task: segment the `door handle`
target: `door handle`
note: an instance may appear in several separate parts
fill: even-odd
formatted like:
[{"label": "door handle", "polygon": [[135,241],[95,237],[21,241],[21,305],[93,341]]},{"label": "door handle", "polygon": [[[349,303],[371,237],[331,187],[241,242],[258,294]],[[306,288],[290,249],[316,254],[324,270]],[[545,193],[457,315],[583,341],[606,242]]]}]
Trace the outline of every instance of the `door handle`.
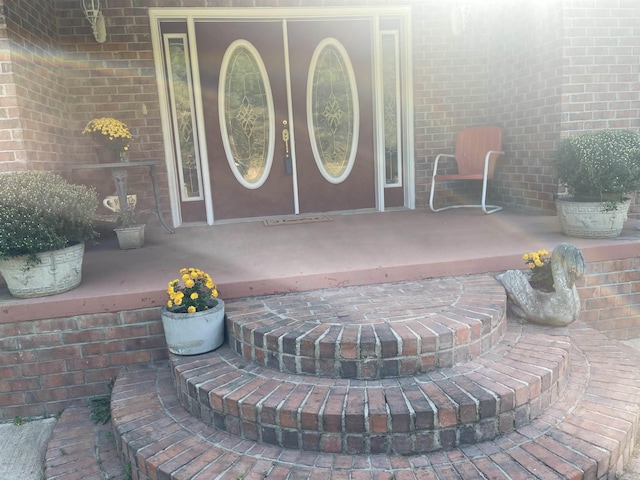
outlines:
[{"label": "door handle", "polygon": [[283,158],[285,173],[291,176],[292,172],[292,160],[290,156],[289,149],[289,138],[288,121],[283,119],[282,124],[283,128],[282,133],[282,139],[285,145],[285,154]]}]

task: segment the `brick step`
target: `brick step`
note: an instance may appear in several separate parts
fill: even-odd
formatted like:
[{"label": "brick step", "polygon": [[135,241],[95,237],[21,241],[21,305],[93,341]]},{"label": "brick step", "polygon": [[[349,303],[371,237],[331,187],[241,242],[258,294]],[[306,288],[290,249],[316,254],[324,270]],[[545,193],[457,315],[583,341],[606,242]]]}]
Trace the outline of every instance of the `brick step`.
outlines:
[{"label": "brick step", "polygon": [[148,365],[145,369],[121,374],[115,383],[112,400],[113,424],[117,445],[124,463],[131,463],[134,478],[145,480],[202,478],[211,479],[347,479],[372,478],[421,479],[441,478],[464,479],[595,479],[614,478],[632,451],[640,413],[640,373],[637,368],[640,358],[637,352],[581,325],[569,328],[572,347],[568,385],[559,399],[530,423],[493,439],[469,446],[411,456],[352,455],[302,451],[257,443],[211,427],[195,418],[180,405],[172,380],[173,371],[165,363]]},{"label": "brick step", "polygon": [[227,322],[231,347],[249,361],[283,372],[324,376],[333,378],[378,379],[420,374],[467,361],[489,351],[502,337],[505,326],[506,296],[503,288],[491,275],[431,279],[401,283],[347,287],[233,300],[226,302]]},{"label": "brick step", "polygon": [[450,368],[410,377],[367,381],[322,378],[281,373],[249,362],[226,347],[197,357],[170,356],[180,401],[194,416],[215,427],[249,440],[291,448],[334,453],[377,453],[411,455],[487,440],[527,423],[555,401],[566,383],[570,344],[565,329],[542,329],[523,326],[514,322],[510,324],[505,338],[492,351],[469,362]]}]

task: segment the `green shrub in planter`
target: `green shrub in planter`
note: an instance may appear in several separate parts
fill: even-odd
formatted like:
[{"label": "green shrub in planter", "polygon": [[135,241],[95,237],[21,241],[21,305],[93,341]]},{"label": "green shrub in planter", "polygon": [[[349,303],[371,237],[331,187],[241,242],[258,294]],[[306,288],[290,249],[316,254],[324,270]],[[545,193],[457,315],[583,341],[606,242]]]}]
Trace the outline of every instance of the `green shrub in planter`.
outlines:
[{"label": "green shrub in planter", "polygon": [[71,184],[58,175],[43,171],[20,171],[0,174],[0,258],[5,258],[23,255],[29,255],[30,260],[36,262],[36,253],[64,248],[76,242],[83,242],[96,236],[93,226],[93,217],[98,204],[96,192],[84,186]]},{"label": "green shrub in planter", "polygon": [[553,158],[553,164],[560,180],[567,185],[569,193],[575,201],[585,202],[621,202],[625,195],[640,189],[640,135],[628,130],[601,130],[561,139]]}]

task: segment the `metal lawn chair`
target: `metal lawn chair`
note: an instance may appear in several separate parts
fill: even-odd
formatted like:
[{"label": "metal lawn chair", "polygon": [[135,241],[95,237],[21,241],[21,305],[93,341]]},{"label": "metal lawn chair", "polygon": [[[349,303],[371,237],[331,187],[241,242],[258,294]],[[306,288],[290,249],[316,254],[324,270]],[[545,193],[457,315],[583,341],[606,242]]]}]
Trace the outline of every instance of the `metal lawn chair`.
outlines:
[{"label": "metal lawn chair", "polygon": [[[504,153],[502,149],[502,131],[499,127],[491,126],[473,126],[462,131],[456,136],[455,154],[438,154],[435,160],[432,178],[429,204],[432,211],[437,212],[453,208],[474,207],[480,207],[486,215],[502,210],[502,207],[494,205],[486,205],[487,184],[488,180],[492,179],[497,158]],[[479,180],[483,181],[481,203],[477,205],[452,205],[436,209],[434,205],[434,201],[436,182],[451,181],[458,180]],[[455,158],[458,170],[457,174],[437,174],[440,158]]]}]

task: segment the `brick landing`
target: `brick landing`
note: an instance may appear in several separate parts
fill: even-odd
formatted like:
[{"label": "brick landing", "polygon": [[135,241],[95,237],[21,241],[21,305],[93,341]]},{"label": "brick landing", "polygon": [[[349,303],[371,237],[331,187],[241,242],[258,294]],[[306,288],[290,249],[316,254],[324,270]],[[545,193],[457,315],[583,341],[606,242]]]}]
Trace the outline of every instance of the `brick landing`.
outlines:
[{"label": "brick landing", "polygon": [[112,409],[118,446],[127,462],[131,462],[135,478],[148,479],[283,479],[524,479],[532,478],[613,479],[632,452],[640,411],[640,373],[637,368],[640,358],[637,352],[616,342],[581,324],[569,328],[572,346],[569,382],[560,398],[531,423],[492,440],[465,447],[413,456],[355,455],[309,452],[255,443],[208,426],[191,416],[179,403],[172,380],[172,372],[165,362],[120,375],[114,387]]}]

